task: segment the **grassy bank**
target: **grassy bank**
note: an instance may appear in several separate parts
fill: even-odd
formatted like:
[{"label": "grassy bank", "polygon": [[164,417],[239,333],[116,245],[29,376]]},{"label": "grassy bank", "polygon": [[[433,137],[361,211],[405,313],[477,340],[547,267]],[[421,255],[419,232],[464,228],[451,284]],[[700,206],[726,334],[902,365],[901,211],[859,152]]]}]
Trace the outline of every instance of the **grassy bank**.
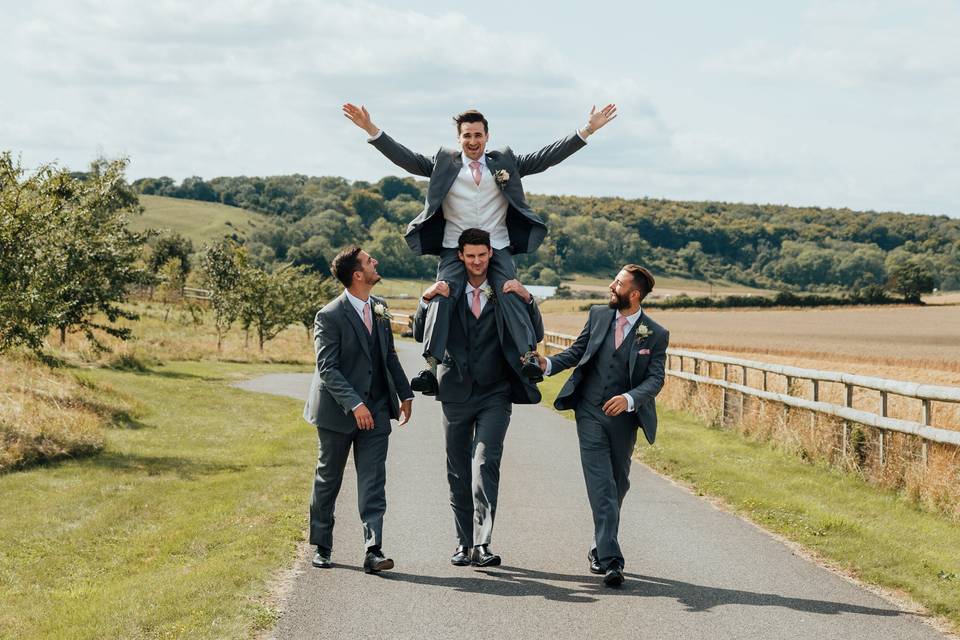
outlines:
[{"label": "grassy bank", "polygon": [[250,375],[293,369],[289,366],[212,363],[176,363],[143,373],[100,369],[82,372],[92,383],[117,388],[138,400],[137,418],[110,428],[100,455],[45,465],[0,477],[0,638],[154,638],[175,637],[208,638],[243,637],[273,624],[276,614],[263,598],[269,577],[288,563],[302,532],[316,437],[300,418],[300,402],[231,389],[229,382]]},{"label": "grassy bank", "polygon": [[[688,414],[661,410],[661,421],[655,446],[639,445],[636,458],[662,473],[683,482],[699,494],[717,498],[731,510],[776,533],[798,543],[865,582],[903,592],[960,630],[960,526],[944,517],[924,511],[895,492],[872,487],[856,475],[805,462],[770,445],[749,440],[734,432],[709,428]],[[550,405],[567,376],[566,372],[543,383],[544,403]]]}]

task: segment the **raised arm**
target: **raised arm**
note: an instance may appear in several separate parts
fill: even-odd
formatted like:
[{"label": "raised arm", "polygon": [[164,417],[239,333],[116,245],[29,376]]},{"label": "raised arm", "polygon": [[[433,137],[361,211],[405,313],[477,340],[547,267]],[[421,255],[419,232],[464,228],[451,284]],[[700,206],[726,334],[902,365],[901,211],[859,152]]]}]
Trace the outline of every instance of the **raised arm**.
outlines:
[{"label": "raised arm", "polygon": [[616,104],[609,104],[599,111],[593,105],[588,118],[588,122],[575,133],[543,148],[536,152],[517,156],[517,164],[520,175],[524,176],[541,172],[561,162],[584,146],[588,137],[604,126],[616,117]]},{"label": "raised arm", "polygon": [[370,138],[368,141],[392,162],[412,174],[427,177],[431,176],[434,163],[432,159],[412,151],[395,141],[372,122],[371,116],[364,106],[358,107],[350,103],[345,103],[342,108],[344,116],[367,133]]}]

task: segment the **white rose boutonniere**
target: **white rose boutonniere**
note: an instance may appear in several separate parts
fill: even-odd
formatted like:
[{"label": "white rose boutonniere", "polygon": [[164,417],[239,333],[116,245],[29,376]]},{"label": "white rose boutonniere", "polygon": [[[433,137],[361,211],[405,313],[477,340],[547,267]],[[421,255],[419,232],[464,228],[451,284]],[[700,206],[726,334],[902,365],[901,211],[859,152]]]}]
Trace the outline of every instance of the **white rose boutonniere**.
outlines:
[{"label": "white rose boutonniere", "polygon": [[378,302],[373,305],[373,311],[375,316],[380,319],[392,320],[393,316],[382,302]]},{"label": "white rose boutonniere", "polygon": [[500,169],[495,172],[494,176],[496,183],[503,190],[510,178],[509,172],[504,169]]},{"label": "white rose boutonniere", "polygon": [[489,302],[495,303],[496,301],[493,288],[488,284],[484,284],[480,289],[481,293],[485,296]]},{"label": "white rose boutonniere", "polygon": [[635,331],[635,335],[638,340],[642,340],[652,335],[652,331],[646,324],[640,323]]}]

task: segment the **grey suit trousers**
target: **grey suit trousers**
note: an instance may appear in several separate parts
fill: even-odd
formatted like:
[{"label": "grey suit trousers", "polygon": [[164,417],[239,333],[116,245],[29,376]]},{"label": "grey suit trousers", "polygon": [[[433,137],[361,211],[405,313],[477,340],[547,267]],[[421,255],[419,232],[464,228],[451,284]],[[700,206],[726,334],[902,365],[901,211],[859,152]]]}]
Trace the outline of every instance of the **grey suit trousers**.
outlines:
[{"label": "grey suit trousers", "polygon": [[[458,249],[444,249],[438,266],[437,281],[444,280],[450,285],[450,297],[436,296],[428,303],[424,329],[424,357],[431,356],[439,362],[443,359],[456,301],[465,287],[466,277],[465,267],[458,257]],[[535,349],[537,344],[525,302],[517,294],[502,294],[502,288],[505,282],[517,277],[516,268],[508,249],[494,250],[488,272],[489,283],[502,307],[505,326],[520,356]]]},{"label": "grey suit trousers", "polygon": [[497,506],[501,461],[504,440],[511,417],[512,407],[509,396],[509,382],[500,382],[485,388],[474,386],[470,398],[463,403],[443,402],[442,407],[447,460],[447,473],[451,504],[454,514],[457,544],[467,547],[490,544]]},{"label": "grey suit trousers", "polygon": [[379,547],[382,543],[383,520],[386,509],[385,484],[386,475],[385,465],[391,428],[389,412],[384,402],[379,402],[370,408],[374,418],[375,428],[371,430],[355,430],[348,434],[318,428],[318,458],[310,507],[310,544],[332,550],[333,544],[334,510],[348,456],[352,447],[357,479],[358,506],[366,548]]},{"label": "grey suit trousers", "polygon": [[575,414],[583,473],[594,523],[594,544],[601,564],[605,569],[614,564],[623,569],[624,559],[617,540],[621,505],[629,487],[629,476],[632,454],[636,443],[637,427],[631,415],[625,413],[614,417],[606,416],[600,408],[581,403],[576,409]]}]

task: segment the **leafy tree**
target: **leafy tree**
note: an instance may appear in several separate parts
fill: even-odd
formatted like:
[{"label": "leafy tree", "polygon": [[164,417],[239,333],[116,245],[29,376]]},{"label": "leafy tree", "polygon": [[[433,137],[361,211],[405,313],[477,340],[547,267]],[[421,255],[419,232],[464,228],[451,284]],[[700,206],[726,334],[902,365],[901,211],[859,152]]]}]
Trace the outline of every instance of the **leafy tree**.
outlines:
[{"label": "leafy tree", "polygon": [[181,270],[181,277],[185,280],[191,270],[190,257],[193,252],[193,244],[191,240],[176,232],[167,231],[158,238],[148,259],[148,267],[152,273],[157,274],[162,266],[174,258],[178,259]]},{"label": "leafy tree", "polygon": [[409,178],[403,179],[393,176],[385,176],[379,183],[379,191],[384,200],[390,201],[402,194],[406,194],[410,196],[415,200],[422,200],[423,196],[413,180]]},{"label": "leafy tree", "polygon": [[359,216],[364,226],[369,226],[376,220],[384,216],[386,209],[384,203],[384,198],[378,193],[361,190],[353,192],[347,200],[347,206]]},{"label": "leafy tree", "polygon": [[167,261],[160,269],[158,273],[160,283],[157,290],[161,303],[165,305],[164,323],[168,321],[171,305],[182,297],[182,292],[185,285],[185,279],[180,258],[174,257]]},{"label": "leafy tree", "polygon": [[240,311],[239,297],[243,271],[247,268],[245,254],[232,240],[224,239],[205,248],[200,259],[201,282],[211,293],[210,303],[213,310],[215,328],[217,335],[217,351],[221,352],[223,339],[237,318]]},{"label": "leafy tree", "polygon": [[258,339],[259,349],[262,354],[264,344],[278,335],[281,331],[294,322],[301,322],[303,313],[297,301],[293,299],[292,293],[299,292],[302,285],[297,279],[307,273],[303,267],[285,266],[274,272],[268,272],[256,267],[247,267],[242,273],[239,291],[239,317],[245,329],[255,329]]},{"label": "leafy tree", "polygon": [[904,296],[905,302],[917,304],[921,303],[922,294],[931,292],[934,287],[934,278],[933,274],[924,262],[917,258],[897,264],[890,272],[890,278],[888,286],[891,290]]}]

